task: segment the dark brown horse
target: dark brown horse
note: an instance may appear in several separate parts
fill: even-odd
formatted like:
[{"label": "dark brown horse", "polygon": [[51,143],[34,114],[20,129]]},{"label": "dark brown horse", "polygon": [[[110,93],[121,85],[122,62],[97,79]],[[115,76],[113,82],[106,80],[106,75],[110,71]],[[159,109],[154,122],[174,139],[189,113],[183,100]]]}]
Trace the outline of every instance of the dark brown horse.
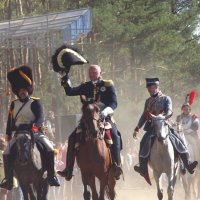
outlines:
[{"label": "dark brown horse", "polygon": [[[101,135],[101,134],[98,128],[99,112],[99,107],[95,103],[89,104],[84,101],[82,109],[82,113],[83,113],[81,121],[82,126],[82,130],[84,137],[84,142],[80,144],[79,150],[77,154],[77,163],[80,168],[82,177],[82,181],[84,186],[84,200],[90,200],[90,193],[87,187],[90,186],[92,193],[92,200],[105,200],[105,191],[109,200],[115,200],[115,190],[114,190],[116,182],[112,169],[111,164],[111,156],[110,151]],[[100,186],[100,191],[98,195],[95,183],[95,177],[99,178]]]},{"label": "dark brown horse", "polygon": [[24,200],[45,200],[47,199],[48,187],[47,178],[43,177],[44,173],[44,171],[42,167],[42,161],[40,153],[37,148],[29,132],[25,131],[21,131],[16,134],[15,160],[14,158],[14,172],[15,176],[17,179],[22,190],[24,198]]}]

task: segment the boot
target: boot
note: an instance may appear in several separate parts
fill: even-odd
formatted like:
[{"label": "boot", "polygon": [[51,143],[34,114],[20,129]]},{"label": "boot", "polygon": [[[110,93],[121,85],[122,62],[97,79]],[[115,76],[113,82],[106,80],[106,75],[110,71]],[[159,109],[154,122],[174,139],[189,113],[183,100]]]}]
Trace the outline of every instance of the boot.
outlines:
[{"label": "boot", "polygon": [[148,184],[151,185],[151,183],[148,172],[148,157],[146,158],[139,157],[139,165],[135,165],[134,168],[134,170],[140,174],[140,175],[144,177]]},{"label": "boot", "polygon": [[119,180],[120,178],[120,176],[123,172],[121,166],[121,165],[120,150],[116,148],[113,148],[111,152],[113,160],[114,160],[114,175],[116,180]]},{"label": "boot", "polygon": [[186,168],[181,159],[180,161],[180,171],[182,175],[185,175],[186,173]]},{"label": "boot", "polygon": [[13,164],[12,160],[11,155],[7,154],[9,155],[3,155],[3,159],[4,169],[5,177],[0,184],[0,188],[6,189],[7,190],[11,190],[13,187]]},{"label": "boot", "polygon": [[76,134],[74,134],[74,131],[69,138],[68,143],[67,155],[66,160],[66,168],[62,171],[57,171],[57,172],[60,176],[65,177],[66,180],[69,181],[70,181],[73,176],[73,169],[75,161],[75,149],[74,151],[76,139]]},{"label": "boot", "polygon": [[60,176],[65,177],[66,180],[69,181],[70,181],[73,176],[73,169],[67,168],[67,167],[62,171],[57,171],[57,172]]},{"label": "boot", "polygon": [[193,174],[194,173],[194,169],[195,169],[198,163],[197,161],[190,162],[188,158],[189,157],[187,153],[181,153],[180,156],[181,159],[186,168],[190,174]]},{"label": "boot", "polygon": [[47,163],[48,163],[47,167],[47,171],[48,181],[50,186],[60,186],[60,185],[59,181],[55,175],[54,166],[54,153],[52,150],[51,152],[47,152],[47,159],[48,159]]}]

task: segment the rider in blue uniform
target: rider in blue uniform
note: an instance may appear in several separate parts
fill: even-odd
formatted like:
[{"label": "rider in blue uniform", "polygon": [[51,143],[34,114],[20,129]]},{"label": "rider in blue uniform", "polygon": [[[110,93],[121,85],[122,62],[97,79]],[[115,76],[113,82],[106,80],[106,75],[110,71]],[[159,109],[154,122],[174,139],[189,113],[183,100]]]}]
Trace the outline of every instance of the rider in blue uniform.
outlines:
[{"label": "rider in blue uniform", "polygon": [[[114,121],[111,115],[117,107],[117,99],[113,82],[110,80],[103,80],[101,77],[101,70],[100,66],[96,65],[91,65],[89,68],[89,75],[90,81],[83,83],[76,87],[72,87],[69,79],[67,75],[62,78],[61,84],[64,88],[66,95],[71,96],[84,95],[88,101],[95,102],[99,105],[101,112],[102,116],[105,117],[105,120],[110,123],[112,127],[110,131],[113,142],[111,146],[111,150],[112,156],[114,160],[114,170],[116,179],[120,179],[119,178],[122,172],[121,165],[120,155],[121,145],[121,138]],[[55,55],[52,59],[53,64],[55,69],[56,65],[58,69],[64,65],[63,63],[69,64],[70,63],[72,64],[76,62],[76,58],[80,62],[80,58],[82,63],[86,63],[84,58],[76,51],[65,47],[65,51],[61,48]],[[72,176],[75,157],[76,129],[69,137],[68,144],[66,163],[66,168],[62,171],[56,172],[67,180],[71,180]],[[69,55],[69,52],[73,52],[73,62]],[[63,51],[68,54],[62,53]],[[62,57],[59,56],[60,53]],[[77,58],[74,57],[77,55]]]},{"label": "rider in blue uniform", "polygon": [[[137,135],[139,131],[143,126],[144,124],[144,129],[146,132],[142,139],[140,143],[139,160],[139,164],[134,167],[135,171],[139,173],[145,178],[148,183],[150,183],[149,177],[147,172],[148,172],[147,168],[150,149],[149,149],[152,145],[154,138],[152,134],[153,133],[153,129],[150,116],[149,113],[156,115],[162,114],[165,118],[165,120],[168,120],[172,115],[173,114],[172,109],[172,102],[170,97],[165,95],[160,91],[159,86],[159,79],[157,78],[147,78],[146,81],[146,86],[150,95],[150,97],[146,100],[144,110],[136,127],[133,134],[134,139]],[[174,129],[170,128],[170,132],[169,136],[175,150],[179,155],[189,173],[193,173],[195,168],[198,164],[197,161],[191,162],[189,160],[189,156],[187,148],[182,139],[175,131]]]},{"label": "rider in blue uniform", "polygon": [[9,143],[3,155],[4,169],[5,173],[5,177],[0,184],[0,187],[9,190],[11,190],[13,186],[13,156],[11,152],[12,148],[16,141],[15,136],[15,131],[25,130],[34,132],[35,139],[39,141],[43,144],[47,151],[47,163],[48,181],[51,186],[58,186],[60,185],[54,171],[54,149],[51,142],[49,140],[40,130],[44,121],[44,117],[43,110],[40,100],[36,98],[30,96],[33,91],[33,82],[32,71],[30,67],[24,65],[17,68],[14,68],[9,71],[7,75],[9,81],[10,81],[13,92],[18,98],[12,101],[9,112],[8,117],[6,132],[6,139]]}]

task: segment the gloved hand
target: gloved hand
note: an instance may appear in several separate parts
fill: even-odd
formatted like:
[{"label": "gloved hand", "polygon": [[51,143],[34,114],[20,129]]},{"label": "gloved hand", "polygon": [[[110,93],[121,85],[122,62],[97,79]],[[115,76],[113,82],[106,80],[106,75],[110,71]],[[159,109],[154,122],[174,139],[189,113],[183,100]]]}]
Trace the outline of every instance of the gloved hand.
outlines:
[{"label": "gloved hand", "polygon": [[134,130],[133,134],[133,138],[136,139],[137,139],[137,135],[139,132],[139,127],[136,127]]},{"label": "gloved hand", "polygon": [[32,129],[31,129],[33,133],[38,133],[39,129],[38,128],[35,124],[33,124]]},{"label": "gloved hand", "polygon": [[70,86],[71,86],[71,82],[69,78],[68,74],[67,74],[61,78],[61,86],[65,87]]},{"label": "gloved hand", "polygon": [[103,117],[107,117],[109,115],[114,113],[114,110],[110,107],[106,107],[101,113]]}]

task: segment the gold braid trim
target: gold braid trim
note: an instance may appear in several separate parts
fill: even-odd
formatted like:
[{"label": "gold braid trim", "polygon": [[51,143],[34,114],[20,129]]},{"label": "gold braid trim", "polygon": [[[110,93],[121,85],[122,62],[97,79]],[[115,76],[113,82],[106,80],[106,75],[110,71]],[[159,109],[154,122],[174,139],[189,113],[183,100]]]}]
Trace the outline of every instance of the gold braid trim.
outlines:
[{"label": "gold braid trim", "polygon": [[82,61],[82,62],[87,63],[87,60],[80,55],[80,54],[73,50],[68,48],[64,48],[66,49],[61,50],[58,55],[57,58],[57,60],[59,67],[64,68],[65,68],[65,67],[62,61],[62,56],[66,53],[70,53],[74,55]]},{"label": "gold braid trim", "polygon": [[103,80],[104,82],[104,86],[107,87],[115,85],[113,84],[115,83],[111,80]]},{"label": "gold braid trim", "polygon": [[25,73],[20,70],[19,69],[19,73],[22,77],[23,78],[30,84],[28,85],[32,85],[32,81],[31,80]]}]

